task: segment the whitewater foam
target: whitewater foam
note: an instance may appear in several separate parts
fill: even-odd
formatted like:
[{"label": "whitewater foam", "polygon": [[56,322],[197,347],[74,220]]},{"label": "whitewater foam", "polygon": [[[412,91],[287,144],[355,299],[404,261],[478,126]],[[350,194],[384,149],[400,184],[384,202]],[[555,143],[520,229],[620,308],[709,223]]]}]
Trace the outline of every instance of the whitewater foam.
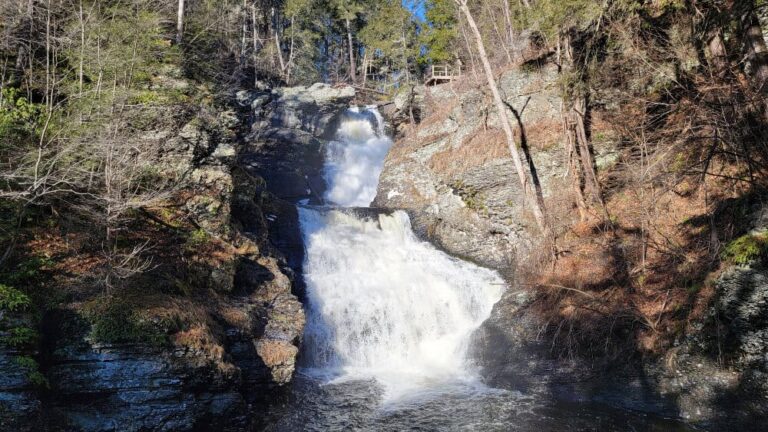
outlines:
[{"label": "whitewater foam", "polygon": [[375,197],[379,178],[382,171],[384,160],[392,144],[392,140],[384,133],[384,122],[379,112],[373,108],[362,110],[356,107],[347,112],[337,132],[336,140],[329,143],[326,152],[326,161],[324,169],[324,178],[329,186],[324,197],[327,202],[344,207],[364,207],[369,205]]},{"label": "whitewater foam", "polygon": [[[401,211],[369,217],[360,217],[342,209],[300,207],[299,216],[306,252],[304,267],[307,302],[307,323],[304,342],[305,358],[313,369],[340,379],[374,379],[384,387],[386,400],[458,380],[474,381],[473,367],[467,360],[468,343],[473,332],[490,316],[493,306],[501,297],[505,282],[496,272],[454,258],[421,241],[413,234],[407,213]],[[327,201],[342,207],[367,206],[374,198],[384,159],[392,143],[383,133],[383,122],[376,110],[352,110],[340,126],[336,141],[329,150],[326,161]]]}]

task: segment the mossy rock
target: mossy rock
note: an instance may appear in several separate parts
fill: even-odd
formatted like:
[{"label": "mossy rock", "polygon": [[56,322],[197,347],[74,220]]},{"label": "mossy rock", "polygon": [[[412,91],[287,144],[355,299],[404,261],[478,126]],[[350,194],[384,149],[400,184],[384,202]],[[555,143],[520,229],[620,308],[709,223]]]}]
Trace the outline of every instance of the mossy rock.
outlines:
[{"label": "mossy rock", "polygon": [[740,237],[732,241],[725,247],[721,253],[721,258],[729,262],[740,265],[744,265],[758,261],[764,261],[768,255],[768,231],[762,231],[758,232],[753,232]]}]

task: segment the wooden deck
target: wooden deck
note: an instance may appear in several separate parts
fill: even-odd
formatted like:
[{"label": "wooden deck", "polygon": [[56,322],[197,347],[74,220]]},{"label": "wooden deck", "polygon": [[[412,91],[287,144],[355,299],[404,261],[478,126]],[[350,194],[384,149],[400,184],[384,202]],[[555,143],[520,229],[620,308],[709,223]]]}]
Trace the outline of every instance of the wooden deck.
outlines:
[{"label": "wooden deck", "polygon": [[446,65],[432,65],[430,73],[425,82],[425,85],[436,85],[452,81],[461,77],[461,68],[457,67],[456,68]]}]

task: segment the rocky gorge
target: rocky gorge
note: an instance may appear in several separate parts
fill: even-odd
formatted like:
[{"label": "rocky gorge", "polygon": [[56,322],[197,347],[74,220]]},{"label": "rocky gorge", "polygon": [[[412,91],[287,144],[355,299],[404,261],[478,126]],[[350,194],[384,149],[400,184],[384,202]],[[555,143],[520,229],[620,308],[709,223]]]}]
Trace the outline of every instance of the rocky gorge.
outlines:
[{"label": "rocky gorge", "polygon": [[[182,179],[183,212],[206,243],[193,243],[208,259],[189,253],[197,269],[192,278],[205,289],[189,288],[193,297],[153,296],[125,309],[115,307],[107,310],[118,322],[136,318],[135,331],[160,336],[161,343],[123,338],[110,343],[96,340],[101,324],[88,319],[88,295],[74,296],[44,314],[39,349],[24,354],[40,359],[40,370],[50,389],[36,391],[30,376],[13,358],[21,354],[9,345],[0,350],[0,363],[7,372],[0,381],[0,425],[16,430],[110,431],[115,430],[252,430],[261,428],[271,405],[281,404],[295,374],[305,322],[303,267],[305,252],[296,204],[320,204],[327,185],[323,175],[325,152],[347,110],[360,97],[352,87],[318,84],[307,87],[243,90],[234,95],[230,110],[199,114],[192,120],[148,132],[136,139],[156,141],[158,165]],[[489,386],[543,394],[572,402],[592,403],[672,418],[680,417],[713,430],[743,427],[766,413],[768,359],[764,307],[768,286],[764,267],[756,263],[726,271],[716,282],[717,300],[700,322],[662,357],[636,357],[624,367],[607,368],[604,360],[558,356],[537,312],[538,293],[524,284],[527,263],[539,260],[536,225],[526,209],[486,94],[480,88],[443,86],[410,88],[382,108],[398,138],[387,156],[373,208],[407,211],[416,234],[450,254],[498,271],[510,286],[488,320],[473,336],[473,354]],[[501,90],[520,120],[520,131],[539,175],[545,199],[555,211],[557,229],[566,230],[578,221],[568,200],[567,155],[560,142],[562,102],[556,90],[557,69],[549,63],[530,69],[511,69],[501,76]],[[608,172],[620,162],[621,151],[608,129],[594,148],[599,171]],[[170,306],[194,315],[167,316],[157,311]],[[766,229],[760,208],[751,228],[757,231]],[[733,360],[727,365],[709,354],[716,348]],[[176,275],[164,275],[162,285],[184,285]],[[712,338],[712,323],[728,336]],[[23,313],[16,313],[12,320],[30,319]],[[419,123],[407,125],[416,110]]]}]

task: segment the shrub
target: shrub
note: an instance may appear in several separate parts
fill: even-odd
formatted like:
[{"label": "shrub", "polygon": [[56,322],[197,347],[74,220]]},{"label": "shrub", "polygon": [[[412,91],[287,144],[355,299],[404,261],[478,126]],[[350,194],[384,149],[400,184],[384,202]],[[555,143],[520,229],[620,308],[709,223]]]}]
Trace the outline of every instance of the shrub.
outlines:
[{"label": "shrub", "polygon": [[16,289],[0,283],[0,311],[16,312],[25,309],[30,306],[31,302],[29,297],[27,295]]},{"label": "shrub", "polygon": [[27,327],[15,327],[10,330],[8,335],[3,338],[3,341],[8,345],[15,348],[20,348],[32,346],[37,342],[39,335],[34,329]]},{"label": "shrub", "polygon": [[47,379],[40,371],[37,361],[31,357],[27,356],[17,356],[15,361],[20,367],[26,371],[26,377],[35,388],[49,388],[49,383]]},{"label": "shrub", "polygon": [[125,303],[113,301],[109,301],[106,305],[97,304],[92,306],[86,313],[88,318],[92,325],[91,336],[96,341],[107,343],[144,343],[155,346],[164,345],[167,341],[167,336],[150,322],[144,321]]}]

